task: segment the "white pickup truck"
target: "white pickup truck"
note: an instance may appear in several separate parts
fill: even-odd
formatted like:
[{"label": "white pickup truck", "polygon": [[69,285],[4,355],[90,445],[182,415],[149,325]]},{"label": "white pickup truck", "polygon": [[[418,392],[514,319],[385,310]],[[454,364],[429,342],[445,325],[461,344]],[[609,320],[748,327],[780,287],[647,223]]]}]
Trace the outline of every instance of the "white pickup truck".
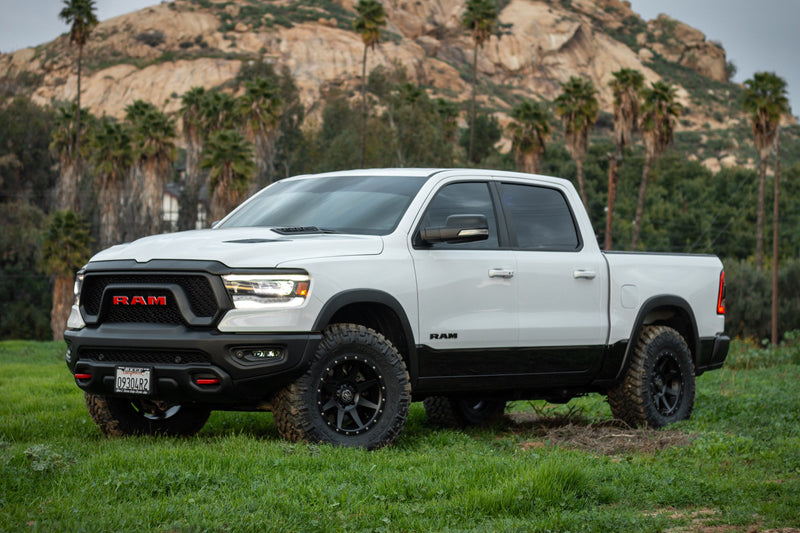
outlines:
[{"label": "white pickup truck", "polygon": [[537,398],[560,403],[588,393],[606,394],[614,415],[630,424],[657,427],[690,417],[694,403],[696,375],[722,366],[730,343],[724,332],[724,273],[716,256],[601,252],[576,190],[564,179],[489,170],[375,169],[302,176],[282,180],[257,193],[211,229],[152,236],[98,253],[77,275],[74,304],[66,333],[68,365],[85,394],[91,416],[105,434],[192,434],[201,428],[212,410],[271,410],[280,433],[287,438],[371,449],[392,444],[403,428],[411,401],[422,401],[431,420],[443,426],[477,425],[501,414],[508,400]]}]

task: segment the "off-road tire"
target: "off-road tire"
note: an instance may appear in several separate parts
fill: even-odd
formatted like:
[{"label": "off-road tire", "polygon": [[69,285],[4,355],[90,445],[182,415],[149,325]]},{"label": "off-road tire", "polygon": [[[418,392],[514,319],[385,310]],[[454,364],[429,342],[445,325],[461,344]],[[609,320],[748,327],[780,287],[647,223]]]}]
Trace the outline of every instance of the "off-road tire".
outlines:
[{"label": "off-road tire", "polygon": [[287,440],[326,443],[341,446],[373,449],[392,445],[405,425],[411,402],[410,378],[404,361],[390,341],[374,330],[356,324],[334,324],[325,329],[323,338],[307,371],[293,383],[281,390],[273,400],[273,417],[280,434]]},{"label": "off-road tire", "polygon": [[208,409],[196,406],[172,404],[161,402],[97,395],[85,393],[86,404],[91,417],[105,435],[111,437],[138,435],[192,436],[204,426],[211,413]]},{"label": "off-road tire", "polygon": [[447,396],[432,396],[424,399],[423,404],[429,420],[435,425],[443,428],[458,429],[470,426],[485,426],[496,422],[502,418],[507,403],[503,400],[474,398],[470,399]]},{"label": "off-road tire", "polygon": [[634,349],[630,364],[621,382],[615,387],[608,391],[608,401],[614,416],[632,426],[643,426],[658,428],[690,417],[694,406],[695,390],[695,380],[694,367],[688,346],[684,338],[674,329],[664,326],[647,326],[643,330]]}]

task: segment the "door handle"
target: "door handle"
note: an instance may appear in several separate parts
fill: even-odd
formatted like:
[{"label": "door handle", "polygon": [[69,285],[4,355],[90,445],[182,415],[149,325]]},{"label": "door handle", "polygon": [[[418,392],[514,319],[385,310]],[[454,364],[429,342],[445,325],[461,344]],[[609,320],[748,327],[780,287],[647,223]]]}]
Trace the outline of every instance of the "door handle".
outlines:
[{"label": "door handle", "polygon": [[506,279],[514,277],[514,271],[510,269],[489,269],[488,274],[490,278],[504,278]]},{"label": "door handle", "polygon": [[587,270],[574,270],[573,275],[574,279],[581,279],[579,278],[588,279],[594,279],[597,275],[595,271]]}]

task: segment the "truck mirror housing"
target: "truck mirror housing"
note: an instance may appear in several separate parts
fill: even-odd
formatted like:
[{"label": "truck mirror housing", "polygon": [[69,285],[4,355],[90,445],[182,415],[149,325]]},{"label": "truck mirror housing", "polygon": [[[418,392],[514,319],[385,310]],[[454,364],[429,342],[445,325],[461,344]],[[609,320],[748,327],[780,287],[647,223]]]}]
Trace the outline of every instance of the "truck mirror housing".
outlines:
[{"label": "truck mirror housing", "polygon": [[445,227],[429,227],[420,229],[420,237],[423,242],[430,244],[443,242],[450,243],[463,243],[479,241],[488,239],[489,235],[488,223],[485,215],[475,214],[449,215]]}]

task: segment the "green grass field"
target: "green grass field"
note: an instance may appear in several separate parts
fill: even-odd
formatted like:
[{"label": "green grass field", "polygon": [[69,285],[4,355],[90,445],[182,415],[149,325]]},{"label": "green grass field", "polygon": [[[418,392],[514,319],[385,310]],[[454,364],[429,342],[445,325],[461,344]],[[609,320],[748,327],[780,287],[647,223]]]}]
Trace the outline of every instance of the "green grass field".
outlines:
[{"label": "green grass field", "polygon": [[700,376],[694,418],[662,431],[635,430],[614,425],[604,399],[594,395],[557,407],[537,402],[515,402],[509,419],[492,428],[459,432],[430,428],[420,403],[414,404],[406,429],[394,447],[373,452],[284,442],[279,438],[269,413],[214,413],[203,431],[193,438],[104,438],[89,419],[81,394],[63,362],[63,343],[5,342],[0,344],[0,531],[255,531],[762,531],[800,526],[800,347],[762,350],[735,344],[727,368]]}]

